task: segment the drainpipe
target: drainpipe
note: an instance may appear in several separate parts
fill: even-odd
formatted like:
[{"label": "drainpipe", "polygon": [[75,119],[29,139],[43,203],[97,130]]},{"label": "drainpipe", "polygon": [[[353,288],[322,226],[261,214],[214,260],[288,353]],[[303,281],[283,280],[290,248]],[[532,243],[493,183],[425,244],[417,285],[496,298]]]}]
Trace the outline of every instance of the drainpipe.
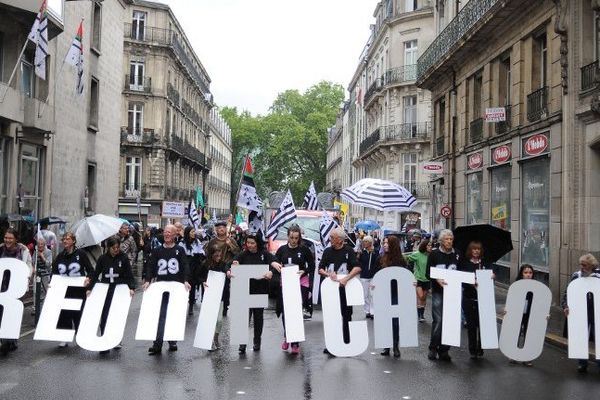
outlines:
[{"label": "drainpipe", "polygon": [[455,204],[456,206],[456,159],[455,155],[457,131],[457,98],[456,73],[453,68],[452,75],[452,88],[450,92],[451,121],[449,158],[450,156],[450,199],[452,214],[451,212],[450,225],[450,229],[454,229],[456,225],[456,218],[455,214],[456,209]]}]

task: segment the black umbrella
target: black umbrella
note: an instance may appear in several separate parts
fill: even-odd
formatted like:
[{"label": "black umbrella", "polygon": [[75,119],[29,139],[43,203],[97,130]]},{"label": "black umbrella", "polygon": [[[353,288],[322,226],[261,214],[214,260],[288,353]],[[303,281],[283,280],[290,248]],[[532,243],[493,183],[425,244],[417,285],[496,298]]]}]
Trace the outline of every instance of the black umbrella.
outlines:
[{"label": "black umbrella", "polygon": [[68,222],[58,217],[48,216],[50,217],[44,217],[37,221],[38,224],[43,225],[61,224],[65,224]]},{"label": "black umbrella", "polygon": [[483,261],[486,263],[494,263],[507,253],[510,252],[513,248],[510,232],[488,224],[482,224],[478,225],[468,225],[455,228],[454,233],[454,246],[463,256],[466,252],[468,244],[472,241],[478,241],[482,243],[483,253]]}]

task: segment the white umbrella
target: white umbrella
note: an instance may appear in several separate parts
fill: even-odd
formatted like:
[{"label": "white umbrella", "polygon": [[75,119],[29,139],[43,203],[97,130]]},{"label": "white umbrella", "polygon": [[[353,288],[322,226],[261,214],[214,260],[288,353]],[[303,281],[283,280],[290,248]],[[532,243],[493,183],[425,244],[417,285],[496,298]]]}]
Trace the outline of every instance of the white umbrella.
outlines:
[{"label": "white umbrella", "polygon": [[341,195],[342,199],[346,200],[353,204],[382,211],[388,211],[393,210],[403,212],[410,211],[416,200],[412,194],[407,189],[400,185],[393,182],[379,179],[370,178],[366,178],[360,180],[342,191]]},{"label": "white umbrella", "polygon": [[71,231],[76,235],[76,247],[80,248],[98,244],[109,237],[116,234],[119,230],[123,223],[123,221],[117,218],[101,214],[97,214],[90,217],[87,217],[73,224]]}]

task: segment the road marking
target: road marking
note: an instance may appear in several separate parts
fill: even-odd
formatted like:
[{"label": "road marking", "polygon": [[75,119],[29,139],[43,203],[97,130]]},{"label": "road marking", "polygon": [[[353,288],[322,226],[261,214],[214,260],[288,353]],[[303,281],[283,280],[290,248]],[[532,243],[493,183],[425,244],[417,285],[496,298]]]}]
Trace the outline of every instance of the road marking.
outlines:
[{"label": "road marking", "polygon": [[252,368],[248,366],[244,367],[245,370],[251,370]]},{"label": "road marking", "polygon": [[387,370],[382,371],[386,374],[391,374],[391,371]]},{"label": "road marking", "polygon": [[243,391],[237,391],[236,394],[240,395],[244,395],[246,393]]}]

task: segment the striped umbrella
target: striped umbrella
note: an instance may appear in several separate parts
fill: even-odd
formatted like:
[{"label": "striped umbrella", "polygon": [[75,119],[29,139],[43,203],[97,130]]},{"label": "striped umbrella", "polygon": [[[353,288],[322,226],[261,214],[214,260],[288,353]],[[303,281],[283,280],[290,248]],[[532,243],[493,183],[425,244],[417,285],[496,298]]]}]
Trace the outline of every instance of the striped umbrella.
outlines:
[{"label": "striped umbrella", "polygon": [[416,200],[410,192],[402,186],[393,182],[379,179],[367,178],[358,181],[348,188],[342,191],[341,198],[353,204],[382,211],[388,211],[393,210],[402,212],[406,212],[410,211]]}]

